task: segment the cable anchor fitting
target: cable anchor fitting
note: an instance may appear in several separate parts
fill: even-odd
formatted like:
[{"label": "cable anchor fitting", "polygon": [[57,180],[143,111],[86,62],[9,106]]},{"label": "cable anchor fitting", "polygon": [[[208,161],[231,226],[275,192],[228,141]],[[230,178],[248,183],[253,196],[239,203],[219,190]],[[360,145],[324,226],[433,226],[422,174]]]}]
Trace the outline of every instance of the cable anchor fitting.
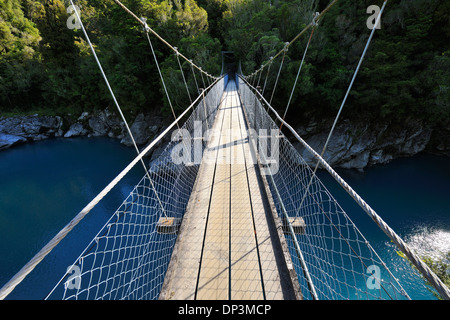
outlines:
[{"label": "cable anchor fitting", "polygon": [[144,24],[144,31],[148,32],[150,31],[150,27],[148,26],[146,22],[147,20],[147,18],[141,17],[140,19]]},{"label": "cable anchor fitting", "polygon": [[316,13],[313,13],[312,25],[315,27],[316,26],[318,26],[318,22],[319,12],[314,12]]}]

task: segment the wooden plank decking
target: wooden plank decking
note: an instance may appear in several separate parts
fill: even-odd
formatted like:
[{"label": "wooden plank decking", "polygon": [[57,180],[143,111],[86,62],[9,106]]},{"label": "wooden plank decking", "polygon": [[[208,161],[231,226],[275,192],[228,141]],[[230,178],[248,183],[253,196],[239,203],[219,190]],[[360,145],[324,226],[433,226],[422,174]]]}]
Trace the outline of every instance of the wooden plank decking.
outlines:
[{"label": "wooden plank decking", "polygon": [[215,134],[211,136],[200,166],[196,183],[180,228],[179,234],[159,299],[234,299],[295,299],[292,281],[281,248],[279,234],[273,224],[273,215],[257,174],[257,165],[252,162],[247,135],[246,124],[235,83],[230,81],[218,110],[213,127]]}]

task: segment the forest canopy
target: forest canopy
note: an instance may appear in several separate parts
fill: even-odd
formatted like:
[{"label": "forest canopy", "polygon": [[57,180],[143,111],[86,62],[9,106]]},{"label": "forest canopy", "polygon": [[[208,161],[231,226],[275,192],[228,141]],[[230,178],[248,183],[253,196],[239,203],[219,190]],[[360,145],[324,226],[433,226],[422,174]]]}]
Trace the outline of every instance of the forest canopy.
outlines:
[{"label": "forest canopy", "polygon": [[[68,28],[67,23],[73,13],[68,8],[71,2],[59,0],[0,0],[0,114],[5,115],[28,113],[64,114],[103,109],[112,105],[112,101],[87,43],[81,30]],[[435,125],[448,125],[450,120],[450,0],[389,0],[381,20],[381,29],[377,30],[345,109],[345,116],[369,119],[401,119],[412,116],[423,119]],[[122,0],[124,4],[138,16],[147,18],[147,24],[182,53],[212,75],[218,76],[221,71],[221,51],[233,51],[242,68],[244,75],[250,74],[264,64],[311,21],[314,12],[320,12],[329,4],[328,0]],[[334,116],[341,102],[370,32],[366,25],[369,15],[366,11],[368,6],[374,4],[381,6],[382,0],[358,1],[339,0],[323,17],[316,28],[293,97],[289,113],[295,121],[302,121],[305,117]],[[168,108],[154,59],[141,26],[111,0],[80,0],[75,2],[81,9],[81,17],[120,104],[128,115],[135,115],[139,112],[156,110],[166,112]],[[175,54],[157,38],[151,39],[173,103],[178,110],[184,109],[189,102]],[[274,107],[284,110],[296,76],[309,35],[310,30],[291,46],[286,54],[279,80],[274,96]],[[271,65],[270,74],[265,69],[262,76],[267,78],[267,91],[273,88],[280,64],[281,56]],[[181,61],[184,74],[193,94],[197,94],[194,81],[202,81],[198,72],[195,79],[190,65]]]}]

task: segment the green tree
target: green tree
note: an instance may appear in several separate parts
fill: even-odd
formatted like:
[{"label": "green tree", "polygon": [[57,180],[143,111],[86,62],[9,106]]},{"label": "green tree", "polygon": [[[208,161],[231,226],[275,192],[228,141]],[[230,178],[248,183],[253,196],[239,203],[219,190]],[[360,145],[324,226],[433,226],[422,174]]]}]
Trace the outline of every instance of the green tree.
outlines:
[{"label": "green tree", "polygon": [[181,31],[184,37],[194,37],[202,33],[207,31],[208,25],[207,14],[205,9],[200,8],[194,0],[184,0],[183,4],[181,0],[174,0],[175,5],[177,9],[175,14],[178,26]]},{"label": "green tree", "polygon": [[42,80],[42,69],[40,66],[40,55],[37,50],[39,42],[41,38],[39,31],[33,22],[25,17],[20,0],[0,0],[0,110],[4,112],[9,112],[20,109],[29,108],[34,104],[33,100],[40,98],[40,84]]}]

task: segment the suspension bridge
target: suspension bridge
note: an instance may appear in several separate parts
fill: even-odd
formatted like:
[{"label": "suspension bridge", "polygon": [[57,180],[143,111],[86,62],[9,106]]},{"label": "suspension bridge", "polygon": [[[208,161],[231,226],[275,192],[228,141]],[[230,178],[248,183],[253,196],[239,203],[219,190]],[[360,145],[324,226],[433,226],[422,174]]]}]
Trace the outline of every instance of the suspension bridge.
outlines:
[{"label": "suspension bridge", "polygon": [[[102,199],[135,165],[143,165],[145,175],[84,250],[79,255],[44,299],[162,299],[166,300],[213,299],[296,299],[300,300],[345,299],[410,299],[409,295],[316,174],[319,167],[327,171],[374,222],[410,261],[444,299],[450,299],[450,291],[433,272],[357,193],[322,158],[374,33],[373,28],[328,137],[320,153],[310,147],[284,119],[286,115],[314,31],[322,17],[337,0],[332,1],[325,10],[315,15],[311,22],[284,48],[252,74],[244,76],[229,52],[224,52],[222,74],[215,78],[178,51],[119,1],[113,0],[143,26],[175,121],[141,151],[134,142],[137,157],[112,181],[8,282],[0,290],[0,298],[5,299],[14,289]],[[199,94],[181,114],[176,116],[149,36],[154,36],[171,48],[176,55],[188,95],[189,91],[180,58],[190,67]],[[310,35],[283,117],[272,106],[272,100],[287,50],[291,44],[309,31]],[[109,91],[133,141],[133,136],[82,22],[81,27]],[[282,126],[318,160],[315,167],[308,166],[281,130]],[[144,158],[164,138],[170,135],[171,139],[160,156],[146,165]],[[266,87],[270,67],[276,58],[282,58],[271,94]],[[200,73],[199,82],[195,77],[195,72]],[[385,8],[386,0],[377,19]],[[266,70],[266,80],[261,76]]]}]

